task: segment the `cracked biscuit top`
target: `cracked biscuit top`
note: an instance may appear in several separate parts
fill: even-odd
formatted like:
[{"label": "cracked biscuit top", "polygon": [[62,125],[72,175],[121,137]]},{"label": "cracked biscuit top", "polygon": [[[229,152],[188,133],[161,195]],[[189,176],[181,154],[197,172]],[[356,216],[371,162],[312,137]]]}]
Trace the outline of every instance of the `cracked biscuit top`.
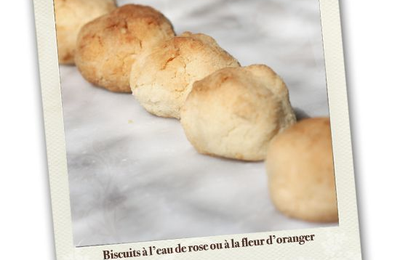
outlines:
[{"label": "cracked biscuit top", "polygon": [[180,110],[195,81],[200,80],[214,72],[222,68],[229,67],[239,67],[240,65],[237,60],[219,46],[213,38],[204,34],[194,34],[186,32],[181,35],[161,43],[155,48],[151,54],[144,54],[133,64],[131,74],[131,86],[134,96],[147,111],[158,116],[167,117],[180,118]]},{"label": "cracked biscuit top", "polygon": [[224,68],[195,83],[181,111],[181,123],[188,139],[198,152],[210,155],[248,161],[260,161],[265,159],[268,145],[275,135],[294,123],[296,119],[290,103],[288,89],[280,77],[266,65],[252,65],[247,67],[231,68]]},{"label": "cracked biscuit top", "polygon": [[157,43],[171,38],[175,35],[172,24],[165,16],[153,8],[146,6],[130,4],[118,8],[109,14],[103,16],[85,25],[80,32],[78,37],[75,61],[84,78],[93,84],[115,92],[131,92],[129,81],[131,66],[136,60],[138,55],[151,50]]}]

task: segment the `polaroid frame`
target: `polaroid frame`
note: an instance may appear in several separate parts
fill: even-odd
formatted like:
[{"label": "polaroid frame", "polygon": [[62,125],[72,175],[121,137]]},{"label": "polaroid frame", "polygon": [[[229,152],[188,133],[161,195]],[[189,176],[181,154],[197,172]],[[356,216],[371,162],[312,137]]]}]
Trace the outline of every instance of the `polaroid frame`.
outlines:
[{"label": "polaroid frame", "polygon": [[[361,260],[361,251],[351,142],[344,62],[342,43],[339,0],[320,0],[320,4],[324,50],[333,144],[334,161],[339,215],[339,226],[330,228],[318,228],[314,229],[217,236],[218,237],[195,238],[96,246],[76,248],[73,243],[73,239],[68,180],[67,163],[60,81],[57,50],[55,20],[53,0],[34,0],[35,15],[44,118],[47,148],[48,168],[50,181],[55,243],[57,259],[64,260],[141,259],[207,259],[211,260],[230,259],[250,259],[254,260],[263,259],[318,260],[328,259]],[[272,238],[274,236],[274,243],[270,245],[235,248],[210,250],[211,245],[227,242],[229,246],[236,241],[242,243],[243,239],[251,240]],[[283,237],[306,236],[310,240],[301,245],[297,243],[283,243]],[[182,252],[182,247],[208,245],[209,251]],[[158,254],[157,249],[162,253],[168,248],[174,248],[174,254]],[[127,252],[128,258],[120,258],[119,252]],[[140,251],[141,256],[134,256],[133,250]],[[148,256],[143,255],[143,249],[147,250]]]}]

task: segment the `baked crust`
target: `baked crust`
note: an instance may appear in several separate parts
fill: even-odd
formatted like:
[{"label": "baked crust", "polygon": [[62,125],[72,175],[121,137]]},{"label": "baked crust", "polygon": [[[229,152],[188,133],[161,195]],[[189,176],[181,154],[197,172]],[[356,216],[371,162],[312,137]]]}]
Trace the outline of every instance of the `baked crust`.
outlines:
[{"label": "baked crust", "polygon": [[271,139],[278,133],[296,121],[294,113],[290,104],[288,90],[285,84],[277,74],[266,65],[254,65],[246,67],[222,69],[195,83],[181,111],[181,122],[188,139],[196,149],[200,153],[234,159],[250,161],[260,161],[265,159],[267,148]]},{"label": "baked crust", "polygon": [[84,25],[92,20],[110,12],[116,8],[116,4],[114,0],[55,0],[55,11],[56,19],[57,37],[59,61],[60,64],[64,64],[73,65],[74,63],[75,51],[76,43],[79,31]]},{"label": "baked crust", "polygon": [[269,189],[272,201],[279,210],[288,216],[308,221],[317,222],[337,222],[338,220],[333,160],[331,131],[329,118],[314,118],[304,120],[287,129],[273,140],[268,150],[266,165],[268,176]]},{"label": "baked crust", "polygon": [[205,77],[219,69],[227,67],[236,67],[240,66],[237,60],[219,46],[213,38],[204,34],[194,34],[186,32],[181,35],[164,42],[157,46],[150,55],[143,55],[140,60],[132,66],[131,77],[131,88],[136,98],[147,111],[158,116],[167,117],[180,118],[180,110],[192,88],[194,82]]},{"label": "baked crust", "polygon": [[130,73],[132,64],[136,61],[138,55],[151,50],[154,46],[160,42],[171,38],[175,35],[172,24],[164,15],[151,7],[131,4],[120,7],[109,14],[101,17],[85,25],[79,34],[77,44],[77,51],[75,61],[83,77],[94,85],[102,87],[115,92],[131,92],[129,81]]}]

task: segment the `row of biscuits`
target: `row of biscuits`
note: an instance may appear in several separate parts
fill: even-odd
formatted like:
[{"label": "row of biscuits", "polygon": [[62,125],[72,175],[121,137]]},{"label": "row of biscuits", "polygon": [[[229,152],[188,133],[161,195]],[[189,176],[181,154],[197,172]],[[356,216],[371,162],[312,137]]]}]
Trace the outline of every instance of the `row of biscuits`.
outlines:
[{"label": "row of biscuits", "polygon": [[214,156],[247,161],[266,161],[271,199],[277,208],[288,216],[315,222],[334,222],[338,220],[333,167],[330,127],[328,118],[307,119],[296,123],[296,118],[290,102],[288,90],[284,82],[272,69],[265,65],[253,65],[243,68],[237,60],[219,46],[213,38],[204,34],[195,34],[188,32],[176,36],[172,24],[163,14],[151,7],[131,4],[117,7],[113,0],[55,0],[60,64],[75,64],[84,78],[94,85],[115,92],[132,92],[136,99],[146,110],[154,115],[179,119],[188,139],[198,152]]}]

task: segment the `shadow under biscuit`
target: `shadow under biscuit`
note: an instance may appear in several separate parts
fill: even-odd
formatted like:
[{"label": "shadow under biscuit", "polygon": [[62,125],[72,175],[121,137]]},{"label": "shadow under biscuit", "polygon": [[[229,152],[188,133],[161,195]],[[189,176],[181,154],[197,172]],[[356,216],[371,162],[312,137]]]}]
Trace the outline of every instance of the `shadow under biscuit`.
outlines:
[{"label": "shadow under biscuit", "polygon": [[298,121],[310,118],[310,116],[303,110],[299,108],[294,108],[294,112],[296,117]]}]

